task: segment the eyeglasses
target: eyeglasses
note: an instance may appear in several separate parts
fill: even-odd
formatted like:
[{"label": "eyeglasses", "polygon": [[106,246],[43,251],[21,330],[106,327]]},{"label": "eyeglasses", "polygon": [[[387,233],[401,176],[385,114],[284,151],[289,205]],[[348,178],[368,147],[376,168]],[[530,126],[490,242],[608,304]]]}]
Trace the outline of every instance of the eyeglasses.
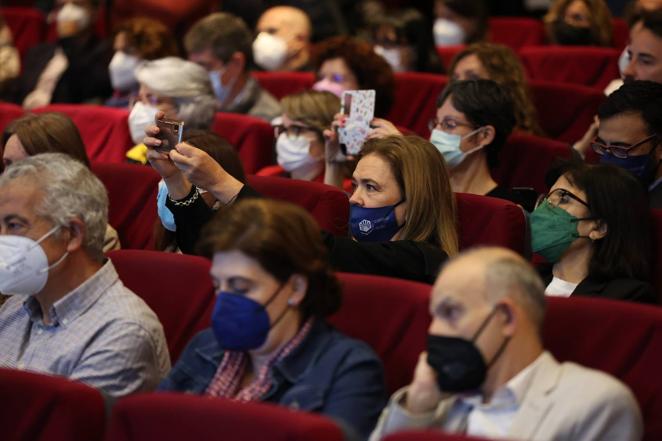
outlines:
[{"label": "eyeglasses", "polygon": [[285,133],[288,139],[293,140],[297,139],[303,132],[307,131],[311,131],[321,135],[321,132],[318,130],[307,126],[301,125],[294,125],[286,126],[282,124],[273,125],[275,138],[278,138],[281,134]]},{"label": "eyeglasses", "polygon": [[431,119],[428,123],[428,129],[431,131],[438,128],[442,130],[447,132],[452,131],[458,127],[465,127],[474,128],[471,124],[458,121],[450,117],[444,117],[441,121],[435,117]]},{"label": "eyeglasses", "polygon": [[599,138],[597,137],[592,141],[591,146],[596,153],[601,156],[609,153],[615,157],[623,159],[627,158],[629,156],[629,152],[639,146],[651,140],[657,136],[657,134],[653,134],[638,142],[634,144],[630,145],[613,145],[608,143],[600,142]]},{"label": "eyeglasses", "polygon": [[557,188],[539,199],[536,205],[536,207],[542,203],[543,201],[547,201],[551,206],[557,207],[569,204],[573,200],[580,203],[586,207],[590,210],[591,209],[588,203],[576,195],[569,191],[565,189],[561,188]]}]

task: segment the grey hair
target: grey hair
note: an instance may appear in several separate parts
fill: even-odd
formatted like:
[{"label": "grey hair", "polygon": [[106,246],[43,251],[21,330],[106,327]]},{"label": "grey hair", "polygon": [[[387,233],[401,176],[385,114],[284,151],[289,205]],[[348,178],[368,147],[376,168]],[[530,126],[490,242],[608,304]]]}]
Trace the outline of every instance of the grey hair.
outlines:
[{"label": "grey hair", "polygon": [[108,198],[105,186],[87,167],[67,154],[59,153],[44,153],[29,157],[11,164],[0,177],[0,190],[15,180],[26,179],[35,184],[43,193],[43,197],[34,209],[37,215],[52,222],[56,226],[68,227],[73,219],[79,219],[84,223],[86,232],[83,241],[83,247],[89,256],[99,261],[103,261],[103,248],[108,216]]}]

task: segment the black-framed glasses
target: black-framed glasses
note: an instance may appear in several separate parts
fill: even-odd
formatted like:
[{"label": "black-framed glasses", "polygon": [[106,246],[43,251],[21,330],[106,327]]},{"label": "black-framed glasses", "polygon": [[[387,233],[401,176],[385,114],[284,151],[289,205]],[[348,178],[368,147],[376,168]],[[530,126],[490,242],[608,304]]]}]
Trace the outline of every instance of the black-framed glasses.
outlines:
[{"label": "black-framed glasses", "polygon": [[293,140],[297,139],[303,132],[307,131],[311,131],[321,135],[321,134],[317,129],[302,125],[293,124],[286,127],[286,126],[282,124],[278,124],[273,126],[274,130],[274,134],[277,139],[281,134],[285,133],[288,139]]},{"label": "black-framed glasses", "polygon": [[451,131],[459,127],[465,127],[474,128],[471,124],[458,121],[451,117],[445,117],[440,120],[436,117],[431,119],[428,123],[428,129],[431,131],[435,129],[439,129],[446,132]]},{"label": "black-framed glasses", "polygon": [[614,145],[607,143],[601,142],[597,136],[591,143],[591,146],[596,153],[601,156],[609,153],[615,157],[623,159],[627,158],[629,156],[629,152],[639,146],[651,140],[657,136],[657,134],[653,134],[640,141],[635,143],[631,145]]},{"label": "black-framed glasses", "polygon": [[547,201],[551,206],[558,207],[569,203],[573,200],[583,205],[589,209],[590,212],[591,208],[589,204],[578,196],[567,190],[562,188],[557,188],[546,195],[542,196],[539,200],[536,206],[540,205],[543,201]]}]

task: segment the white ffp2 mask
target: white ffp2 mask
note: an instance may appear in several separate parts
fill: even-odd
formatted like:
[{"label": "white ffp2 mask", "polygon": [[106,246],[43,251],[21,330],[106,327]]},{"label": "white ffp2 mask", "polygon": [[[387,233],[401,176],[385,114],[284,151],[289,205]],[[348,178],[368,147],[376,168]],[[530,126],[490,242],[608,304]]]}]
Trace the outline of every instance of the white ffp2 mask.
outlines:
[{"label": "white ffp2 mask", "polygon": [[282,67],[287,57],[287,43],[283,39],[266,32],[261,32],[254,41],[252,47],[254,59],[257,65],[268,71],[275,71]]},{"label": "white ffp2 mask", "polygon": [[135,144],[141,144],[146,135],[145,131],[148,125],[155,125],[155,119],[158,109],[151,105],[147,105],[140,101],[139,101],[134,104],[128,118],[128,123],[132,139]]},{"label": "white ffp2 mask", "polygon": [[109,70],[111,82],[113,89],[124,92],[130,91],[137,88],[139,84],[135,76],[135,68],[140,64],[141,60],[136,56],[127,54],[122,51],[117,51],[114,55],[109,65]]}]

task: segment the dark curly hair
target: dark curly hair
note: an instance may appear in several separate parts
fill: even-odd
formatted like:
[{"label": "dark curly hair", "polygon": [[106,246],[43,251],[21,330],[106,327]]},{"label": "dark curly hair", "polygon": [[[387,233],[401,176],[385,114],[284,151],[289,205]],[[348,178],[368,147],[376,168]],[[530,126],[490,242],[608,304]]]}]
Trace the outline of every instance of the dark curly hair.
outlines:
[{"label": "dark curly hair", "polygon": [[386,117],[393,103],[394,97],[395,82],[393,72],[389,64],[380,56],[375,53],[372,45],[355,38],[339,36],[327,39],[318,44],[314,51],[314,69],[317,73],[325,61],[336,58],[342,58],[354,74],[361,89],[374,89],[376,93],[375,116]]},{"label": "dark curly hair", "polygon": [[115,28],[114,33],[115,37],[122,32],[125,36],[128,48],[133,49],[141,59],[148,60],[153,60],[170,56],[178,56],[179,52],[175,38],[170,30],[160,21],[144,17],[135,17],[122,22]]}]

